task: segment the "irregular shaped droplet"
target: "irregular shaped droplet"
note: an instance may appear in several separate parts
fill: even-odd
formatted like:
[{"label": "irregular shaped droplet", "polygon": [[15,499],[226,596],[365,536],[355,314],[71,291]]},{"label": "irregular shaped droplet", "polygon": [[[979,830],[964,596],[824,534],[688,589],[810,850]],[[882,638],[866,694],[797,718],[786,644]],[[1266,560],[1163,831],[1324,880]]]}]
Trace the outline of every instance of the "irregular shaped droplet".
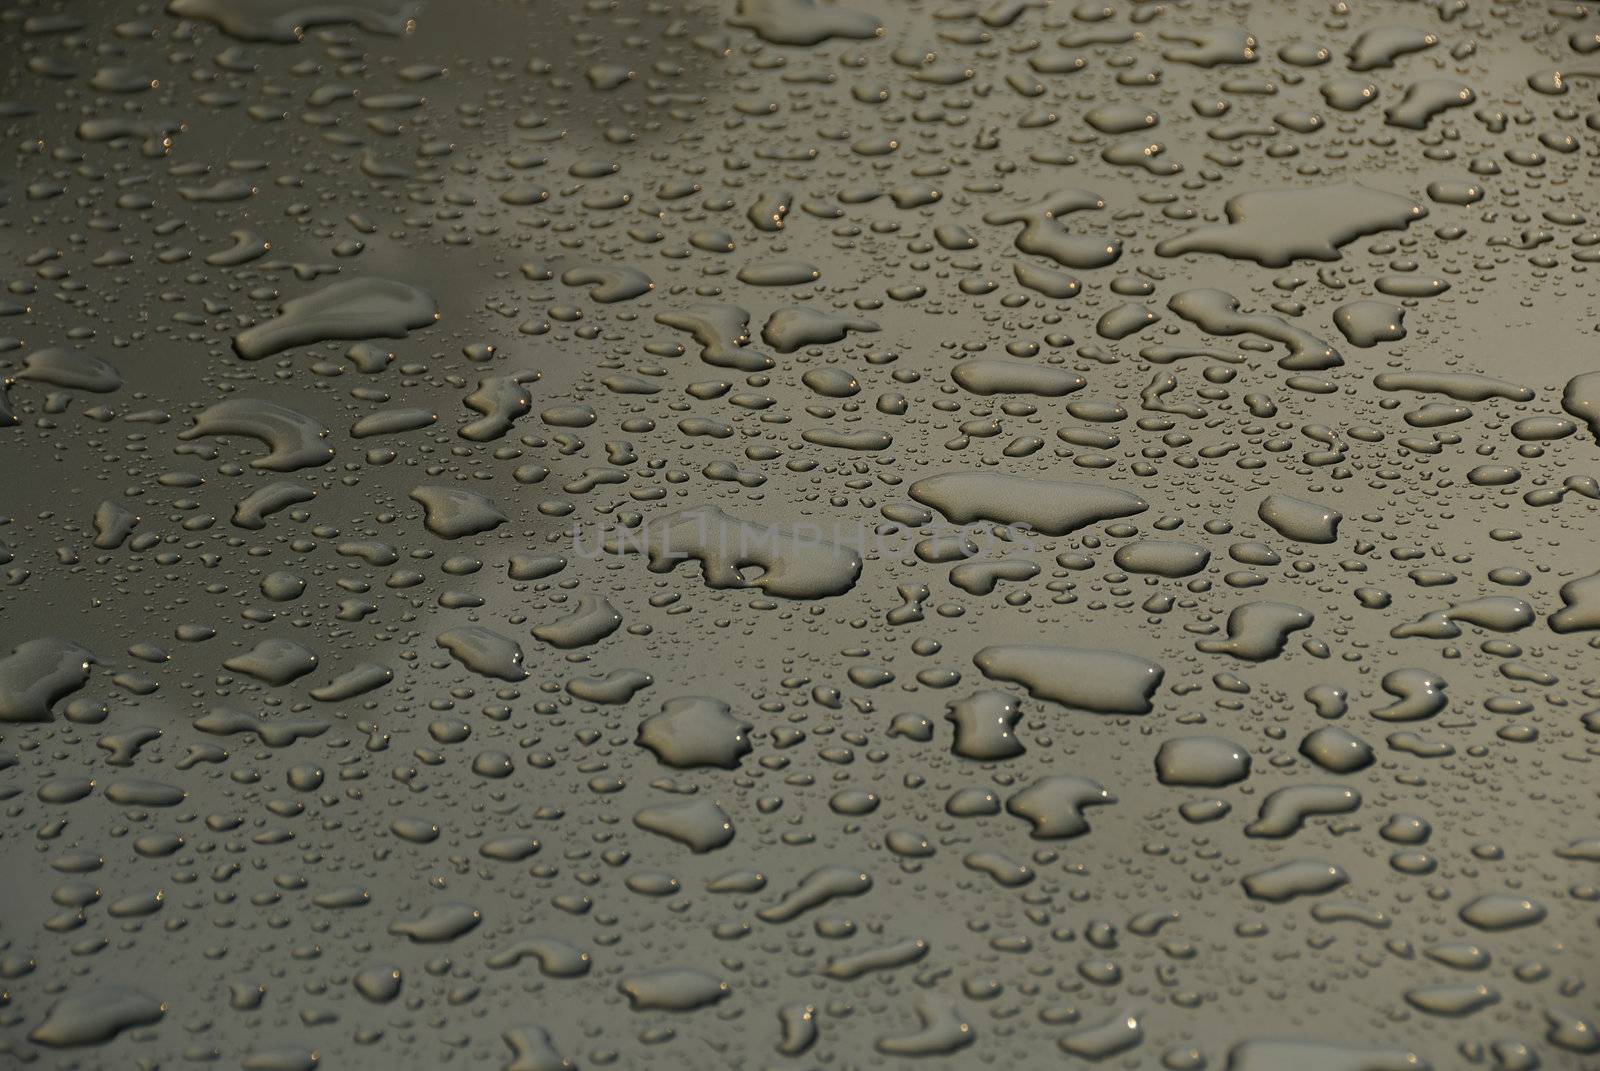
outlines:
[{"label": "irregular shaped droplet", "polygon": [[107,500],[96,509],[93,520],[96,534],[92,544],[98,549],[119,549],[139,524],[139,516],[121,505]]},{"label": "irregular shaped droplet", "polygon": [[1304,698],[1311,703],[1318,716],[1324,718],[1340,718],[1348,709],[1348,690],[1333,685],[1317,684],[1308,688],[1304,694]]},{"label": "irregular shaped droplet", "polygon": [[662,325],[689,332],[702,348],[701,358],[706,364],[749,372],[756,372],[771,368],[774,363],[771,357],[757,351],[748,349],[750,314],[742,308],[725,304],[696,304],[685,309],[658,313],[654,319]]},{"label": "irregular shaped droplet", "polygon": [[1314,619],[1310,612],[1300,607],[1280,602],[1264,601],[1242,604],[1231,610],[1227,622],[1227,638],[1220,640],[1200,640],[1195,647],[1202,652],[1225,654],[1248,661],[1264,661],[1278,656],[1283,650],[1291,633],[1309,627]]},{"label": "irregular shaped droplet", "polygon": [[1407,333],[1404,322],[1405,309],[1388,303],[1372,300],[1363,300],[1344,304],[1334,311],[1332,319],[1335,325],[1351,344],[1364,349],[1405,338]]},{"label": "irregular shaped droplet", "polygon": [[1353,789],[1337,785],[1293,785],[1273,791],[1263,800],[1256,820],[1244,828],[1247,836],[1275,838],[1287,837],[1298,831],[1309,817],[1349,813],[1358,808],[1361,802],[1361,795]]},{"label": "irregular shaped droplet", "polygon": [[324,465],[334,457],[334,449],[327,441],[329,433],[317,420],[305,414],[268,401],[245,398],[231,398],[208,407],[197,416],[193,426],[179,433],[178,438],[185,441],[207,436],[243,435],[268,445],[269,453],[250,462],[252,468],[283,472]]},{"label": "irregular shaped droplet", "polygon": [[1522,600],[1504,596],[1491,596],[1458,603],[1446,609],[1429,612],[1416,621],[1397,626],[1391,630],[1391,636],[1398,638],[1420,637],[1436,639],[1456,638],[1461,634],[1461,623],[1467,623],[1487,630],[1504,633],[1516,631],[1531,625],[1536,618],[1532,607]]},{"label": "irregular shaped droplet", "polygon": [[23,368],[16,373],[16,380],[38,382],[65,388],[101,393],[114,392],[121,388],[123,380],[116,368],[101,359],[79,351],[56,348],[48,348],[30,353],[25,357]]},{"label": "irregular shaped droplet", "polygon": [[248,530],[255,531],[266,527],[266,518],[294,504],[314,500],[317,491],[307,485],[290,481],[279,481],[261,487],[247,495],[236,504],[231,522],[236,526]]},{"label": "irregular shaped droplet", "polygon": [[576,1071],[577,1063],[562,1056],[550,1032],[542,1026],[530,1024],[506,1030],[501,1036],[504,1043],[512,1049],[513,1056],[510,1062],[504,1065],[501,1071]]},{"label": "irregular shaped droplet", "polygon": [[1464,107],[1474,102],[1477,95],[1464,83],[1450,79],[1423,79],[1408,85],[1402,100],[1383,110],[1389,125],[1415,130],[1425,130],[1432,118],[1450,109]]},{"label": "irregular shaped droplet", "polygon": [[963,865],[972,870],[986,874],[1003,887],[1013,888],[1032,883],[1036,874],[1030,866],[1002,853],[990,851],[971,852],[962,858]]},{"label": "irregular shaped droplet", "polygon": [[72,1048],[102,1043],[133,1027],[153,1024],[161,1020],[167,1010],[166,1005],[133,988],[119,985],[98,985],[69,992],[53,1005],[42,1023],[27,1035],[32,1042],[54,1048]]},{"label": "irregular shaped droplet", "polygon": [[432,534],[445,539],[455,539],[490,531],[505,523],[508,518],[484,495],[451,486],[436,484],[423,484],[412,489],[407,496],[422,505],[424,510],[424,525]]},{"label": "irregular shaped droplet", "polygon": [[1405,55],[1429,49],[1440,42],[1438,35],[1428,31],[1402,26],[1380,26],[1363,31],[1347,51],[1350,70],[1361,71],[1392,67],[1397,59]]},{"label": "irregular shaped droplet", "polygon": [[1018,261],[1013,267],[1014,275],[1019,285],[1054,299],[1063,300],[1074,297],[1082,291],[1082,282],[1068,273],[1054,269]]},{"label": "irregular shaped droplet", "polygon": [[329,723],[319,719],[288,719],[259,717],[230,706],[220,706],[192,722],[193,727],[203,732],[220,736],[239,734],[252,734],[264,745],[271,748],[287,747],[299,740],[318,737],[329,729]]},{"label": "irregular shaped droplet", "polygon": [[1448,683],[1440,676],[1418,668],[1405,668],[1389,671],[1380,682],[1383,690],[1395,698],[1395,702],[1372,711],[1372,716],[1384,721],[1401,722],[1428,719],[1443,710],[1448,701],[1444,691]]},{"label": "irregular shaped droplet", "polygon": [[817,1009],[813,1004],[789,1004],[780,1008],[778,1013],[782,1035],[777,1050],[784,1055],[793,1056],[803,1054],[815,1044],[819,1033],[816,1021]]},{"label": "irregular shaped droplet", "polygon": [[918,480],[908,489],[912,498],[939,511],[949,521],[960,524],[983,520],[1009,525],[1023,525],[1047,535],[1064,535],[1096,522],[1135,515],[1150,507],[1142,498],[1122,490],[1089,483],[1057,481],[980,471],[947,473]]},{"label": "irregular shaped droplet", "polygon": [[811,871],[777,903],[758,912],[758,916],[765,921],[775,923],[787,922],[810,910],[840,898],[860,896],[872,888],[873,882],[870,875],[858,869],[841,866],[827,866]]},{"label": "irregular shaped droplet", "polygon": [[318,658],[311,650],[291,640],[273,637],[260,640],[247,652],[230,657],[223,662],[224,668],[243,673],[276,687],[287,684],[313,671],[318,666]]},{"label": "irregular shaped droplet", "polygon": [[230,232],[229,236],[235,242],[231,247],[208,254],[205,258],[207,264],[218,267],[237,267],[258,259],[271,250],[271,243],[257,232],[244,227]]},{"label": "irregular shaped droplet", "polygon": [[1600,1031],[1592,1021],[1564,1009],[1546,1009],[1544,1013],[1549,1028],[1545,1035],[1546,1041],[1566,1051],[1585,1054],[1600,1051]]},{"label": "irregular shaped droplet", "polygon": [[1156,254],[1170,258],[1193,252],[1215,253],[1272,267],[1283,267],[1298,259],[1332,261],[1340,258],[1340,248],[1360,237],[1401,228],[1427,215],[1427,209],[1409,199],[1355,183],[1334,186],[1254,191],[1229,198],[1224,207],[1228,223],[1207,225],[1156,244]]},{"label": "irregular shaped droplet", "polygon": [[804,347],[841,341],[849,332],[877,332],[880,326],[872,321],[844,316],[805,306],[791,306],[774,312],[762,328],[762,340],[781,353],[791,353]]},{"label": "irregular shaped droplet", "polygon": [[585,286],[590,288],[588,294],[591,299],[601,303],[611,303],[628,300],[641,296],[653,290],[655,285],[646,273],[636,268],[622,265],[590,265],[568,270],[561,275],[562,283],[569,286]]},{"label": "irregular shaped droplet", "polygon": [[515,966],[524,959],[531,958],[536,960],[543,975],[554,978],[575,978],[587,974],[592,964],[592,958],[588,953],[567,941],[552,937],[536,937],[519,941],[492,954],[485,962],[492,969],[507,969]]},{"label": "irregular shaped droplet", "polygon": [[1244,334],[1253,334],[1284,345],[1290,352],[1278,362],[1280,368],[1293,371],[1317,371],[1343,366],[1343,357],[1323,340],[1277,317],[1266,314],[1242,312],[1239,300],[1229,293],[1219,289],[1206,288],[1181,291],[1168,300],[1168,309],[1209,334],[1228,337]]},{"label": "irregular shaped droplet", "polygon": [[997,761],[1023,754],[1026,749],[1016,737],[1015,727],[1021,716],[1019,704],[1009,693],[991,689],[982,689],[949,704],[945,717],[956,728],[952,750],[956,755],[978,761]]},{"label": "irregular shaped droplet", "polygon": [[1162,33],[1161,38],[1170,44],[1161,55],[1172,62],[1187,64],[1207,69],[1224,65],[1247,64],[1256,62],[1259,43],[1256,36],[1241,28],[1218,28]]},{"label": "irregular shaped droplet", "polygon": [[367,662],[356,666],[340,674],[330,681],[311,690],[311,697],[320,702],[341,702],[366,694],[383,686],[393,680],[395,674],[388,667],[375,663]]},{"label": "irregular shaped droplet", "polygon": [[234,351],[245,360],[258,360],[288,349],[331,340],[361,340],[373,338],[403,338],[413,330],[433,324],[439,317],[436,301],[424,291],[403,282],[377,277],[361,277],[336,281],[316,291],[283,303],[276,317],[241,332],[232,338]]},{"label": "irregular shaped droplet", "polygon": [[619,669],[600,677],[579,677],[569,681],[566,687],[567,692],[577,698],[586,702],[614,705],[628,702],[639,692],[653,683],[654,676],[646,671],[631,669]]},{"label": "irregular shaped droplet", "polygon": [[728,705],[714,698],[701,696],[685,696],[666,701],[659,712],[646,719],[638,730],[637,743],[649,750],[665,765],[682,769],[708,766],[730,769],[738,768],[740,759],[753,749],[747,735],[752,727],[750,723],[733,716]]},{"label": "irregular shaped droplet", "polygon": [[883,25],[875,15],[841,5],[823,4],[815,0],[739,0],[736,13],[728,18],[729,25],[750,29],[764,40],[773,44],[795,46],[812,46],[831,38],[870,39],[883,33]]},{"label": "irregular shaped droplet", "polygon": [[509,681],[521,681],[528,676],[523,664],[524,655],[519,644],[514,640],[483,626],[469,625],[447,630],[437,635],[436,642],[464,666],[476,673]]},{"label": "irregular shaped droplet", "polygon": [[1593,436],[1600,441],[1600,372],[1589,372],[1573,376],[1564,387],[1562,398],[1562,407],[1567,413],[1584,422]]},{"label": "irregular shaped droplet", "polygon": [[802,433],[802,440],[817,445],[831,448],[871,452],[886,450],[893,444],[893,438],[889,433],[872,429],[862,429],[851,431],[832,429],[810,429]]},{"label": "irregular shaped droplet", "polygon": [[1123,652],[1049,645],[994,645],[981,649],[972,660],[990,680],[1023,685],[1033,697],[1096,713],[1144,714],[1151,710],[1151,698],[1165,676],[1163,666],[1144,658]]},{"label": "irregular shaped droplet", "polygon": [[1553,632],[1563,634],[1600,628],[1600,572],[1565,582],[1558,592],[1564,606],[1549,616],[1548,623]]},{"label": "irregular shaped droplet", "polygon": [[355,25],[369,32],[398,36],[406,31],[416,15],[417,4],[390,0],[345,0],[294,5],[252,3],[247,0],[168,0],[166,11],[172,15],[213,23],[229,35],[241,40],[292,44],[301,40],[307,28],[336,25]]},{"label": "irregular shaped droplet", "polygon": [[965,562],[952,567],[948,576],[951,583],[969,594],[981,596],[991,594],[1001,581],[1019,582],[1027,580],[1039,574],[1041,568],[1033,562],[1014,559],[995,561],[981,561]]},{"label": "irregular shaped droplet", "polygon": [[[710,505],[677,513],[645,523],[641,532],[618,536],[606,546],[612,553],[627,551],[647,553],[651,572],[668,573],[687,560],[699,561],[708,588],[757,588],[771,595],[793,599],[817,599],[849,592],[862,572],[862,558],[854,549],[824,540],[820,527],[803,523],[788,527],[770,526],[737,519]],[[747,578],[746,570],[753,566],[762,572]]]},{"label": "irregular shaped droplet", "polygon": [[52,638],[40,638],[23,642],[0,661],[0,723],[39,723],[51,721],[53,704],[83,687],[87,681],[91,666],[96,660],[92,652],[73,642]]},{"label": "irregular shaped droplet", "polygon": [[463,403],[466,407],[484,415],[459,429],[460,437],[476,442],[489,442],[501,438],[511,429],[513,422],[531,409],[532,396],[525,383],[537,377],[531,373],[520,373],[509,376],[488,377],[480,380],[477,389],[465,398]]},{"label": "irregular shaped droplet", "polygon": [[724,846],[733,839],[735,831],[730,818],[714,801],[701,799],[686,802],[658,805],[640,810],[634,817],[634,823],[641,829],[667,837],[685,845],[697,853],[707,852]]},{"label": "irregular shaped droplet", "polygon": [[[1385,372],[1375,376],[1373,382],[1379,389],[1387,391],[1410,391],[1422,393],[1438,393],[1459,401],[1474,402],[1497,398],[1523,402],[1532,400],[1536,392],[1507,381],[1472,373],[1430,372]],[[1600,390],[1600,379],[1596,379],[1596,387]]]},{"label": "irregular shaped droplet", "polygon": [[1059,839],[1079,836],[1089,831],[1089,825],[1082,812],[1085,807],[1113,804],[1117,802],[1115,795],[1098,783],[1085,777],[1059,774],[1042,777],[1007,799],[1006,811],[1030,822],[1034,839]]},{"label": "irregular shaped droplet", "polygon": [[1090,191],[1068,188],[1048,195],[1036,202],[1011,210],[993,211],[984,215],[984,222],[995,225],[1023,222],[1023,228],[1014,239],[1017,249],[1028,254],[1048,257],[1064,267],[1080,270],[1089,270],[1107,266],[1120,258],[1123,244],[1115,238],[1071,234],[1060,221],[1063,216],[1080,211],[1105,208],[1104,200]]},{"label": "irregular shaped droplet", "polygon": [[891,970],[919,961],[928,955],[929,943],[921,938],[913,938],[831,959],[821,969],[820,973],[835,980],[848,981],[875,972]]},{"label": "irregular shaped droplet", "polygon": [[621,626],[622,616],[608,600],[599,596],[579,596],[577,607],[569,614],[555,621],[537,626],[531,632],[538,639],[559,649],[572,649],[591,645],[612,634]]},{"label": "irregular shaped droplet", "polygon": [[414,943],[441,943],[451,941],[475,929],[483,920],[482,912],[472,905],[461,901],[429,905],[417,918],[397,920],[390,924],[387,932],[406,937]]},{"label": "irregular shaped droplet", "polygon": [[890,1055],[918,1057],[949,1054],[971,1043],[976,1036],[973,1028],[952,1003],[927,995],[918,997],[916,1011],[921,1024],[920,1029],[908,1034],[883,1036],[874,1044],[878,1051]]}]

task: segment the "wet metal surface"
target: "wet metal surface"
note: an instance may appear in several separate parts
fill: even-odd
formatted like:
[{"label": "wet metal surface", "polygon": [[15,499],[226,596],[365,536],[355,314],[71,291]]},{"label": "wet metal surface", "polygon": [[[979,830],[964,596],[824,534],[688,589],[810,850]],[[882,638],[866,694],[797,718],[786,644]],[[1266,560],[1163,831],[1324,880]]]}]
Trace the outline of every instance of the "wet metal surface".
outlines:
[{"label": "wet metal surface", "polygon": [[1575,3],[848,0],[50,3],[0,9],[0,118],[8,164],[0,181],[0,1065],[52,1067],[435,1068],[1138,1068],[1291,1071],[1600,1069],[1600,526],[1599,230],[1595,228],[1600,16]]}]

